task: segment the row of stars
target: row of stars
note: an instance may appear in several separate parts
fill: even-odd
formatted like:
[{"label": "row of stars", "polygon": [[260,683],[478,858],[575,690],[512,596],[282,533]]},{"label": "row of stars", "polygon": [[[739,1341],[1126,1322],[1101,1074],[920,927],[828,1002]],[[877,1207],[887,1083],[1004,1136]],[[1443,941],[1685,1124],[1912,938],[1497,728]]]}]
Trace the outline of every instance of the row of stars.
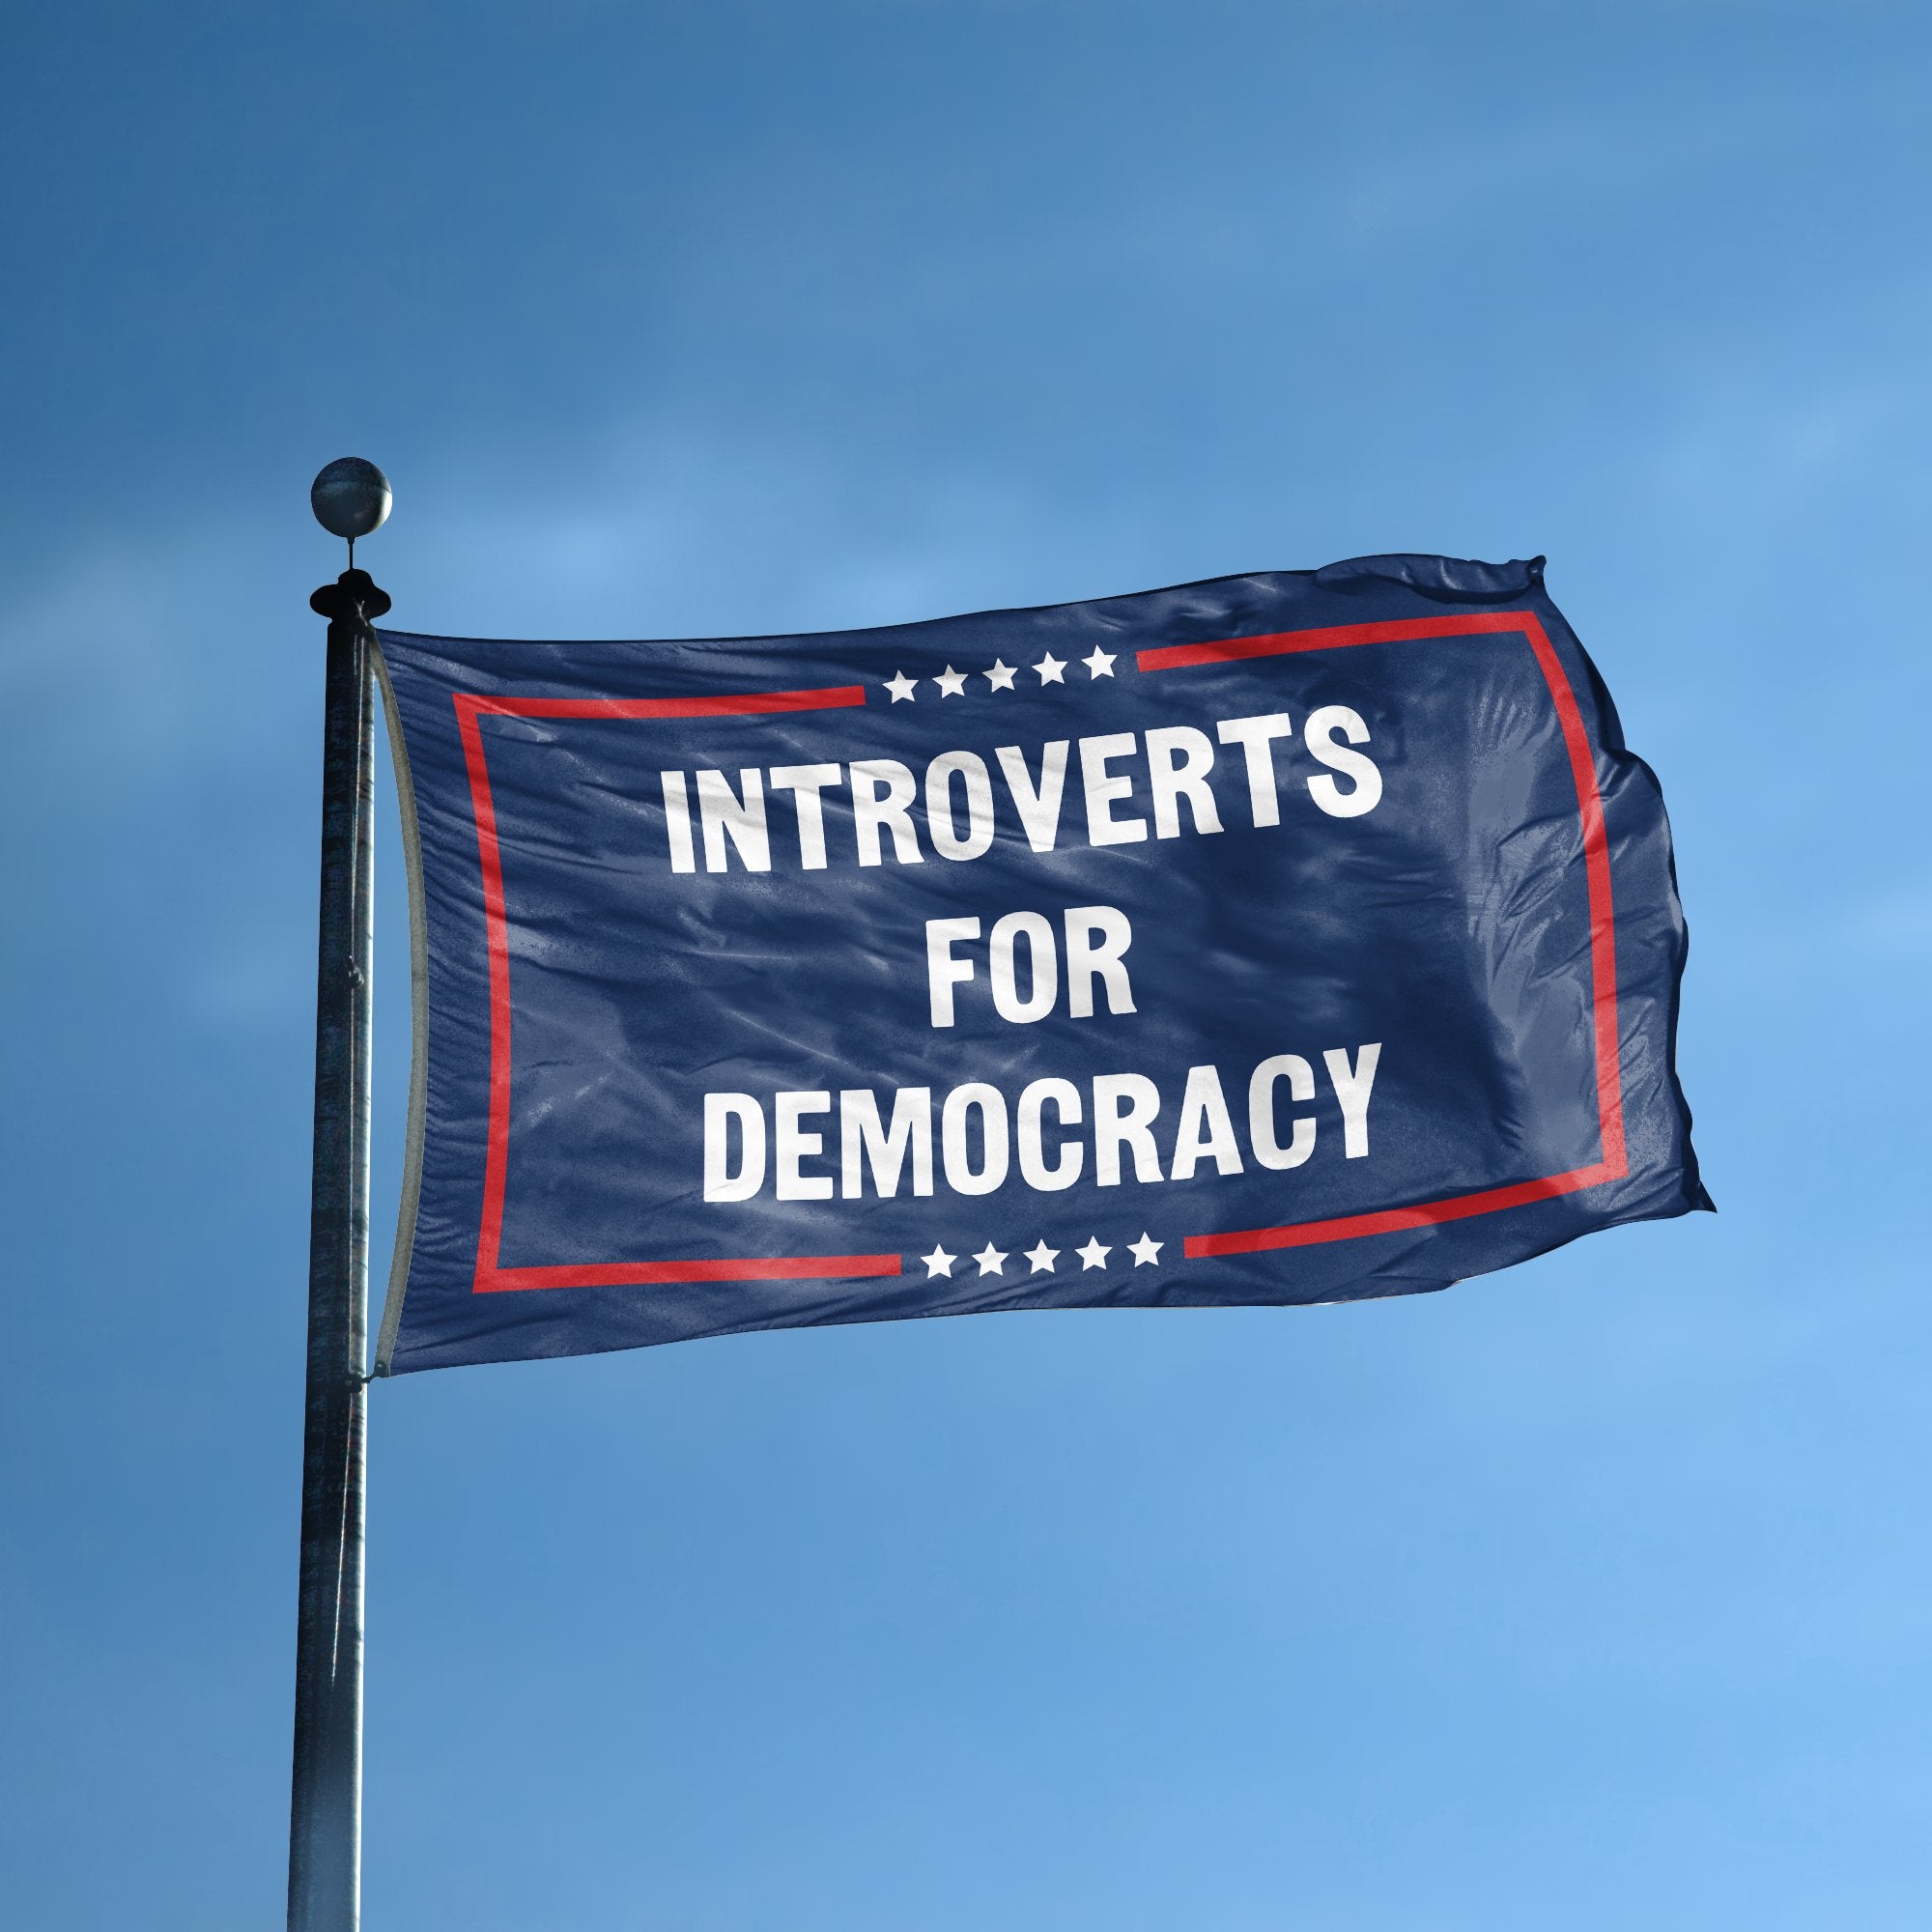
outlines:
[{"label": "row of stars", "polygon": [[[1115,1250],[1111,1245],[1099,1243],[1095,1236],[1086,1244],[1071,1251],[1081,1257],[1082,1271],[1106,1269],[1108,1256]],[[1158,1265],[1157,1256],[1167,1243],[1153,1239],[1145,1231],[1140,1240],[1123,1245],[1134,1258],[1134,1266]],[[1043,1239],[1032,1250],[1023,1251],[1032,1274],[1053,1271],[1062,1250],[1048,1246]],[[1009,1254],[996,1249],[989,1240],[984,1249],[970,1258],[979,1264],[979,1275],[1002,1275]],[[941,1276],[952,1277],[954,1263],[960,1259],[937,1245],[932,1253],[920,1257],[928,1269],[928,1279]]]},{"label": "row of stars", "polygon": [[[975,675],[987,678],[991,691],[1015,690],[1014,679],[1021,668],[1008,666],[998,658],[993,667],[980,673],[962,672],[948,665],[943,672],[928,680],[938,686],[941,698],[964,695],[968,678]],[[1118,654],[1109,654],[1096,647],[1087,658],[1077,661],[1088,668],[1090,680],[1113,676]],[[1041,684],[1064,684],[1067,661],[1056,659],[1050,652],[1032,667]],[[899,672],[882,683],[894,702],[914,701],[918,680]]]}]

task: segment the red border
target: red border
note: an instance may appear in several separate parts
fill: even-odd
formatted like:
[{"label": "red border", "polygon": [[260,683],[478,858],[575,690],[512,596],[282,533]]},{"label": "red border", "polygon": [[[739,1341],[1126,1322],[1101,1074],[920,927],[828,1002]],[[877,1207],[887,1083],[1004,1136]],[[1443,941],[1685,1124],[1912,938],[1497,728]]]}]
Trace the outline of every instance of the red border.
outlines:
[{"label": "red border", "polygon": [[[1590,917],[1594,1033],[1603,1158],[1595,1163],[1533,1180],[1385,1210],[1283,1226],[1186,1236],[1183,1256],[1204,1259],[1356,1238],[1453,1221],[1594,1187],[1628,1174],[1618,1050],[1614,922],[1607,842],[1592,751],[1573,690],[1540,620],[1532,611],[1479,612],[1323,628],[1140,650],[1134,660],[1143,674],[1318,650],[1470,635],[1520,633],[1527,639],[1554,701],[1577,793]],[[705,1259],[505,1268],[498,1264],[505,1194],[510,1096],[510,1004],[508,934],[499,850],[479,719],[485,715],[557,718],[678,718],[755,715],[865,706],[864,686],[644,699],[510,697],[453,693],[472,797],[482,872],[491,994],[491,1081],[483,1210],[473,1293],[692,1282],[897,1276],[902,1270],[898,1254]]]},{"label": "red border", "polygon": [[499,847],[479,719],[486,715],[551,718],[677,718],[757,715],[864,706],[867,695],[861,685],[813,690],[641,699],[503,697],[465,693],[453,695],[470,787],[481,863],[490,982],[491,1073],[483,1210],[472,1287],[474,1293],[693,1282],[897,1276],[902,1268],[899,1254],[673,1260],[596,1264],[502,1267],[499,1261],[506,1180],[511,1082],[511,1015],[508,935]]},{"label": "red border", "polygon": [[1380,1211],[1291,1225],[1184,1236],[1183,1254],[1192,1260],[1358,1238],[1466,1218],[1580,1190],[1623,1178],[1628,1170],[1619,1066],[1613,903],[1607,842],[1593,754],[1574,692],[1544,628],[1534,612],[1481,612],[1325,628],[1138,651],[1135,665],[1143,673],[1333,648],[1479,634],[1521,633],[1528,641],[1555,704],[1578,797],[1590,919],[1594,1032],[1603,1158],[1596,1163],[1525,1182]]}]

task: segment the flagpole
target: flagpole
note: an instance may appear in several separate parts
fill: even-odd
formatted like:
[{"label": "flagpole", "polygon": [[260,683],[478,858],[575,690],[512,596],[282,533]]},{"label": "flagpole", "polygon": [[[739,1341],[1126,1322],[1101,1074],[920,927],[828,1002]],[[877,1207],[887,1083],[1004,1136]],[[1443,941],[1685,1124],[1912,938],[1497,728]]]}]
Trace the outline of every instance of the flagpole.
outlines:
[{"label": "flagpole", "polygon": [[386,518],[391,494],[381,471],[357,459],[342,459],[317,476],[311,498],[319,522],[350,542],[350,570],[313,594],[310,608],[327,618],[309,1291],[288,1920],[290,1932],[355,1932],[359,1923],[371,998],[373,922],[373,620],[388,611],[389,599],[354,562],[354,542]]}]

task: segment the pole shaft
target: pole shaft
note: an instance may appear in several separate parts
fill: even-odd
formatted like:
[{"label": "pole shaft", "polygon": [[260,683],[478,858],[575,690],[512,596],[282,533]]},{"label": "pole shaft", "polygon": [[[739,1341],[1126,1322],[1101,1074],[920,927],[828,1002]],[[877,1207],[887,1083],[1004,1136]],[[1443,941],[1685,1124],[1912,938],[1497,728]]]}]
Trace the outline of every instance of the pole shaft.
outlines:
[{"label": "pole shaft", "polygon": [[308,1327],[288,1925],[291,1932],[356,1932],[359,1920],[366,1391],[363,1382],[367,1318],[373,818],[373,689],[369,616],[387,609],[387,600],[361,572],[353,572],[316,595],[315,607],[329,616],[327,659]]}]

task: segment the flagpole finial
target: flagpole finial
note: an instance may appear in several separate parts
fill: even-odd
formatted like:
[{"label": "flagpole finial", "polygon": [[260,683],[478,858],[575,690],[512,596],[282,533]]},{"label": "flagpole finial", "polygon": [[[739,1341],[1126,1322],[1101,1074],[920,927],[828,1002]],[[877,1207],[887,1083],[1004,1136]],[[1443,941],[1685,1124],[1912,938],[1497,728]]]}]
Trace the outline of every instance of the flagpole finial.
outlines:
[{"label": "flagpole finial", "polygon": [[353,569],[355,538],[372,533],[388,518],[393,498],[387,476],[375,464],[358,457],[342,457],[323,467],[311,485],[311,506],[318,523],[331,534],[347,539],[350,549],[350,562]]}]

